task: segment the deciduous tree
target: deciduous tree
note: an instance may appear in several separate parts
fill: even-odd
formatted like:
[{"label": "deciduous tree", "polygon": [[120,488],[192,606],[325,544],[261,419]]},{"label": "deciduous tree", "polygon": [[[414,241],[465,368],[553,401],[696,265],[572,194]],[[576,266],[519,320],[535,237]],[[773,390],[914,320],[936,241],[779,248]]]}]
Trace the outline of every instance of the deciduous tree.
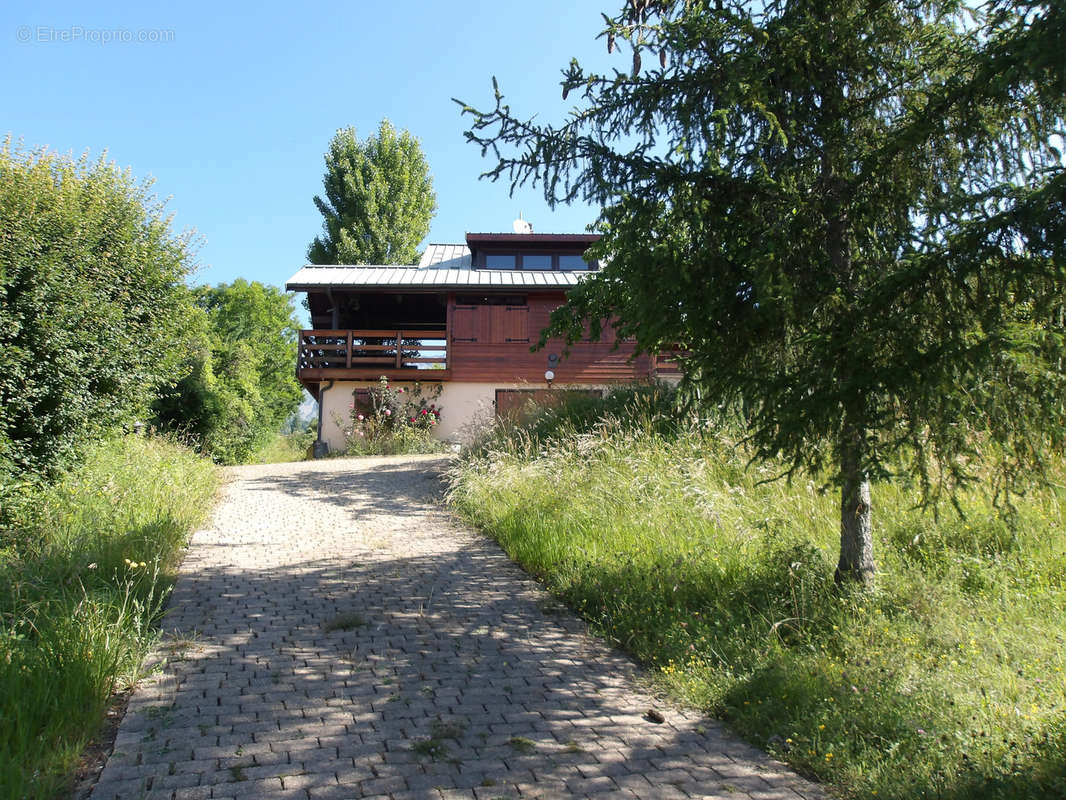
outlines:
[{"label": "deciduous tree", "polygon": [[542,186],[549,204],[583,198],[601,205],[599,254],[607,266],[570,294],[569,305],[553,316],[552,331],[578,338],[585,318],[617,317],[619,336],[632,336],[646,352],[681,347],[687,383],[709,401],[743,403],[756,456],[830,475],[841,488],[841,547],[838,576],[868,581],[874,573],[870,479],[910,473],[930,500],[973,476],[976,464],[993,462],[1003,484],[1041,467],[1047,449],[1062,447],[1066,430],[1064,228],[1063,120],[1066,40],[1061,3],[1000,0],[974,5],[952,0],[631,0],[604,30],[608,50],[628,50],[625,72],[588,74],[575,60],[563,74],[562,90],[581,99],[567,121],[555,127],[515,115],[497,89],[494,109],[475,111],[469,137],[497,162],[487,176]]},{"label": "deciduous tree", "polygon": [[360,142],[353,127],[339,130],[332,140],[325,158],[324,197],[316,196],[314,202],[324,219],[322,235],[315,238],[308,250],[308,258],[311,264],[415,264],[418,259],[418,246],[428,233],[431,219],[436,209],[436,200],[429,169],[418,140],[406,130],[397,132],[387,120],[382,120],[377,135]]},{"label": "deciduous tree", "polygon": [[294,374],[298,321],[295,317],[291,295],[271,286],[239,279],[230,284],[195,289],[196,304],[204,311],[196,347],[191,351],[184,378],[156,403],[157,418],[161,424],[192,436],[204,452],[217,461],[230,464],[244,462],[273,435],[277,434],[298,406],[303,394]]}]

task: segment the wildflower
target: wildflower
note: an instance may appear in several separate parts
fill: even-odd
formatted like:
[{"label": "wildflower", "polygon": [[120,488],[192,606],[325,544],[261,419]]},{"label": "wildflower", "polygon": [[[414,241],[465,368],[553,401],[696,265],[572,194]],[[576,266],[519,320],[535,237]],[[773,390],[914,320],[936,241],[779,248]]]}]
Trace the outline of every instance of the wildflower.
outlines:
[{"label": "wildflower", "polygon": [[405,391],[403,387],[401,387],[396,391],[401,394]]},{"label": "wildflower", "polygon": [[360,414],[358,416],[358,420],[361,421],[365,420],[364,419],[364,415]]},{"label": "wildflower", "polygon": [[414,423],[415,422],[415,418],[414,417],[410,417],[409,420],[410,423]]},{"label": "wildflower", "polygon": [[425,415],[429,412],[425,409],[424,408],[421,412],[421,415]]},{"label": "wildflower", "polygon": [[386,408],[384,411],[385,415],[387,416],[391,416],[391,409]]}]

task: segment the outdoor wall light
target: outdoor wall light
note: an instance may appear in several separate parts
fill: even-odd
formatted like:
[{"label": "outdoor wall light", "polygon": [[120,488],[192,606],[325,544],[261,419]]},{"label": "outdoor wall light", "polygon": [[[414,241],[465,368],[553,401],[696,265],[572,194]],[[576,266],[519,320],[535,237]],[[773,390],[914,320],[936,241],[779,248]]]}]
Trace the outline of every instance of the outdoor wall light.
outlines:
[{"label": "outdoor wall light", "polygon": [[554,369],[558,366],[559,360],[558,354],[554,353],[550,353],[547,357],[547,369],[544,376],[549,388],[550,388],[555,376]]}]

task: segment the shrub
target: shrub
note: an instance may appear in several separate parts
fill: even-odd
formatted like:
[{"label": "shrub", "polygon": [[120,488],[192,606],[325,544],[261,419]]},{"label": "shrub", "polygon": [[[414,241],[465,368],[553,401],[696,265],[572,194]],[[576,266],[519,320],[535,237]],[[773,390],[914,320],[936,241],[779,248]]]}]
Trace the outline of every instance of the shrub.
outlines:
[{"label": "shrub", "polygon": [[353,455],[385,455],[407,453],[427,453],[440,452],[445,446],[432,435],[440,420],[441,410],[437,403],[443,388],[439,383],[427,390],[419,381],[407,387],[393,385],[382,375],[377,386],[365,391],[354,392],[347,420],[338,420],[345,436],[345,453]]},{"label": "shrub", "polygon": [[26,154],[7,141],[0,148],[0,458],[7,461],[23,476],[55,476],[86,443],[143,417],[160,387],[173,381],[186,351],[195,312],[184,281],[193,266],[190,236],[172,234],[161,203],[149,194],[150,182],[138,183],[110,162],[73,159],[41,150]]}]

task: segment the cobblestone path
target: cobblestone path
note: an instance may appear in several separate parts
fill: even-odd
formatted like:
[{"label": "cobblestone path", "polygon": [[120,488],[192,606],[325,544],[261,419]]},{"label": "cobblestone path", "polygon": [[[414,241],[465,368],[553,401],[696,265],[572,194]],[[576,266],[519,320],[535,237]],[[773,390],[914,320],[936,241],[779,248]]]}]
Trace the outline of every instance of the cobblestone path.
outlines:
[{"label": "cobblestone path", "polygon": [[[175,588],[154,675],[136,689],[92,798],[418,798],[650,798],[717,797],[733,800],[808,800],[824,797],[820,790],[696,713],[678,711],[639,692],[634,663],[584,634],[581,623],[555,603],[490,541],[457,525],[440,507],[442,458],[406,457],[234,468],[211,527],[194,535]],[[659,724],[644,717],[653,707],[663,715]]]}]

